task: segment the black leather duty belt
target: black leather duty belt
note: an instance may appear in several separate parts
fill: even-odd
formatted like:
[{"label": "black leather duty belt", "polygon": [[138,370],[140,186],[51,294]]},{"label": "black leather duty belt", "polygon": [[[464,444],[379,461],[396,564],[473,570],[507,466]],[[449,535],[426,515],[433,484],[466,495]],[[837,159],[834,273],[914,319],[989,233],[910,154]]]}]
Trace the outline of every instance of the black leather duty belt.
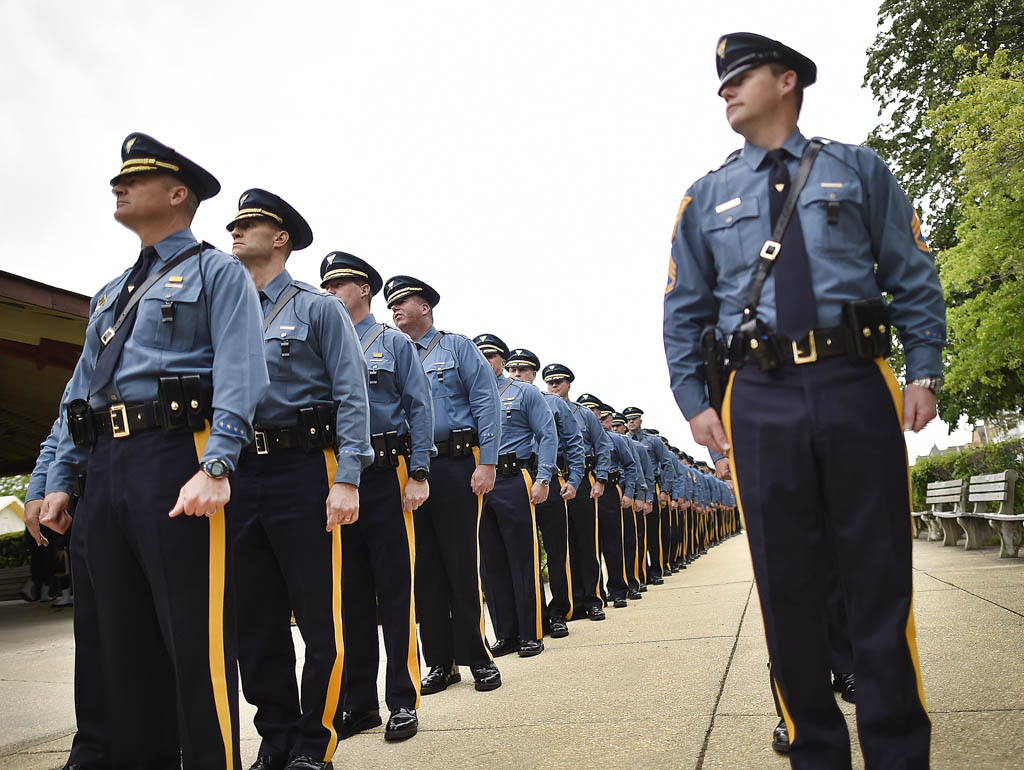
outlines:
[{"label": "black leather duty belt", "polygon": [[472,455],[472,448],[480,446],[477,431],[467,428],[450,431],[448,440],[435,442],[435,446],[438,452],[438,456],[444,456],[459,457]]},{"label": "black leather duty belt", "polygon": [[519,475],[522,469],[530,470],[531,466],[531,462],[535,462],[534,456],[522,459],[517,458],[515,454],[511,452],[505,454],[499,455],[496,467],[496,473],[498,476],[507,477]]},{"label": "black leather duty belt", "polygon": [[746,342],[747,347],[741,360],[745,363],[754,358],[757,346],[764,344],[771,345],[779,359],[785,364],[803,365],[824,359],[842,356],[849,356],[852,346],[849,328],[842,326],[814,328],[801,340],[795,341],[783,335],[771,334],[761,339],[751,339]]},{"label": "black leather duty belt", "polygon": [[616,486],[620,483],[622,479],[621,472],[617,471],[611,471],[608,476],[608,482],[612,485]]},{"label": "black leather duty belt", "polygon": [[163,427],[163,422],[160,416],[159,402],[153,402],[134,404],[115,403],[101,409],[90,409],[91,416],[97,433],[119,439],[148,430]]},{"label": "black leather duty belt", "polygon": [[265,455],[271,453],[304,446],[302,433],[302,429],[298,426],[278,429],[258,428],[254,430],[254,442],[245,447],[244,451],[261,455]]}]

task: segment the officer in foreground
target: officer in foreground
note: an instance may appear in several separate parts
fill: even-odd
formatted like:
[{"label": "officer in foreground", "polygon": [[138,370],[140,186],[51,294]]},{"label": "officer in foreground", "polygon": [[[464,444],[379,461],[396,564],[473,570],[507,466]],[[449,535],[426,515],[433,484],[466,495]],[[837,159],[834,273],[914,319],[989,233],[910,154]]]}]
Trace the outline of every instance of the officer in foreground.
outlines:
[{"label": "officer in foreground", "polygon": [[[544,599],[544,583],[541,579],[540,590],[546,607],[545,628],[552,638],[563,638],[569,635],[567,620],[573,618],[572,573],[568,547],[568,521],[567,502],[575,497],[585,472],[585,454],[581,430],[567,401],[551,393],[541,393],[553,417],[558,439],[557,467],[550,477],[549,486],[557,488],[557,494],[550,492],[547,499],[535,505],[538,535],[543,542],[547,560],[548,581],[551,593],[550,601]],[[506,363],[510,378],[529,384],[534,383],[540,368],[539,358],[531,350],[516,348],[510,352],[511,358]]]},{"label": "officer in foreground", "polygon": [[[678,213],[665,296],[664,339],[674,395],[698,442],[728,455],[744,514],[777,692],[788,729],[793,768],[850,768],[849,732],[829,686],[826,561],[835,559],[846,602],[856,663],[858,729],[866,767],[928,768],[930,735],[917,654],[912,606],[909,489],[903,430],[920,430],[935,416],[946,317],[941,287],[915,211],[883,162],[867,148],[832,142],[808,142],[796,126],[805,87],[816,81],[814,62],[781,43],[748,32],[721,37],[715,55],[727,121],[747,142],[722,165],[687,189]],[[889,352],[890,322],[897,328],[906,354],[907,385],[903,393],[884,359]],[[723,353],[714,345],[700,346],[703,329],[716,324],[716,339],[729,338],[727,390],[722,395],[716,386]],[[787,198],[803,183],[798,205],[787,209]],[[722,398],[720,417],[708,397]]]},{"label": "officer in foreground", "polygon": [[326,255],[320,269],[322,287],[344,302],[354,321],[369,374],[370,426],[374,463],[363,471],[360,483],[360,514],[358,520],[345,528],[342,543],[342,610],[345,634],[345,667],[342,691],[344,712],[341,738],[381,725],[377,686],[379,651],[377,621],[379,612],[386,654],[385,701],[391,714],[383,732],[385,740],[393,741],[412,737],[418,730],[420,674],[413,593],[415,553],[413,513],[429,497],[429,464],[434,451],[431,389],[412,341],[399,330],[377,321],[371,310],[372,299],[384,286],[380,275],[366,260],[337,250]]},{"label": "officer in foreground", "polygon": [[61,532],[71,523],[66,512],[78,465],[86,462],[90,481],[76,511],[76,536],[95,591],[104,692],[118,695],[104,699],[103,741],[113,768],[172,767],[223,769],[239,767],[235,616],[225,506],[231,497],[230,475],[244,446],[252,442],[252,416],[268,383],[258,298],[245,268],[234,258],[196,240],[189,227],[200,202],[219,192],[218,180],[194,162],[149,136],[135,132],[121,146],[122,169],[110,182],[117,202],[114,218],[140,237],[142,249],[134,266],[104,286],[92,301],[84,348],[63,406],[69,431],[61,437],[48,473],[42,523]]},{"label": "officer in foreground", "polygon": [[[285,265],[292,252],[308,248],[314,237],[304,218],[280,196],[255,187],[242,193],[234,219],[226,226],[233,239],[232,252],[249,270],[262,302],[265,355],[271,383],[256,411],[254,441],[243,453],[237,472],[230,530],[236,573],[240,672],[246,700],[258,708],[254,721],[262,741],[253,770],[317,770],[330,767],[342,727],[341,679],[345,656],[342,632],[342,526],[358,520],[360,472],[371,462],[365,365],[350,316],[341,303],[312,286],[292,279]],[[290,621],[293,613],[305,646],[300,699]]]},{"label": "officer in foreground", "polygon": [[[481,334],[473,340],[494,371],[502,412],[501,441],[495,486],[485,497],[480,529],[482,558],[481,574],[496,640],[490,651],[496,657],[516,652],[521,657],[533,657],[543,652],[543,611],[540,584],[540,565],[535,506],[547,499],[555,464],[558,441],[552,414],[539,391],[530,385],[504,376],[503,369],[511,354],[503,341],[494,334]],[[538,469],[532,478],[529,469],[532,457]]]},{"label": "officer in foreground", "polygon": [[480,553],[478,531],[484,495],[493,489],[500,441],[499,402],[493,371],[477,348],[466,336],[435,329],[432,311],[441,299],[437,291],[417,278],[401,275],[389,278],[384,287],[385,298],[396,325],[412,339],[433,392],[434,442],[438,454],[431,464],[432,494],[414,514],[416,556],[415,591],[424,659],[431,669],[421,683],[421,694],[435,694],[462,680],[458,665],[469,665],[478,691],[492,691],[501,686],[501,676],[485,640],[479,569]]}]

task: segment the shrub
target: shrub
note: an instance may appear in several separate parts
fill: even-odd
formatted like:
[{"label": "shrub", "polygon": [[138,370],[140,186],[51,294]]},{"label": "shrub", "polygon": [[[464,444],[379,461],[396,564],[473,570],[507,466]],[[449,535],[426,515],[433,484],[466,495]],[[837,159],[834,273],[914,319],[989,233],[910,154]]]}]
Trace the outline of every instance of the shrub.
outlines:
[{"label": "shrub", "polygon": [[987,444],[980,447],[928,457],[919,458],[911,470],[911,478],[913,489],[913,510],[928,510],[925,501],[927,484],[931,482],[958,479],[967,479],[974,475],[1001,473],[1006,470],[1016,470],[1023,477],[1018,479],[1014,499],[1014,512],[1024,515],[1024,439],[1015,439],[1010,441]]}]

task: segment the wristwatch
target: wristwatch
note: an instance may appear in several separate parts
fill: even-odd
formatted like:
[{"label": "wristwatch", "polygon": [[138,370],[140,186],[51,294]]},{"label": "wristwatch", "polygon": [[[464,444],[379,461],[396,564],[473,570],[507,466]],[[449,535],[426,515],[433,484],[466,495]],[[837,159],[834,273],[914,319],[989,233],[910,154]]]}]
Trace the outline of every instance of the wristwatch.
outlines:
[{"label": "wristwatch", "polygon": [[411,471],[409,475],[413,480],[420,481],[424,481],[428,480],[429,476],[429,470],[422,468],[418,468]]},{"label": "wristwatch", "polygon": [[542,486],[547,487],[548,487],[550,483],[550,479],[545,477],[540,477],[542,478],[537,479],[537,482],[541,484]]},{"label": "wristwatch", "polygon": [[943,385],[943,377],[927,377],[925,378],[920,378],[909,381],[907,384],[926,388],[936,395],[938,395]]},{"label": "wristwatch", "polygon": [[225,460],[218,458],[214,458],[201,463],[201,468],[204,473],[211,478],[218,479],[227,478],[231,472]]}]

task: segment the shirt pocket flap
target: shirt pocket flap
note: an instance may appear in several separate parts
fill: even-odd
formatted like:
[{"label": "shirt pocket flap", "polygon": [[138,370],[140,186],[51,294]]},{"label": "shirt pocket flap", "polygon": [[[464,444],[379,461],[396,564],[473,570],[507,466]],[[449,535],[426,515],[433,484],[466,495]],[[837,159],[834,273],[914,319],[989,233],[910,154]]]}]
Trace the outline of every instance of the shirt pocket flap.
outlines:
[{"label": "shirt pocket flap", "polygon": [[[183,280],[179,277],[167,275],[161,279],[148,290],[144,299],[148,301],[192,303],[198,301],[202,288],[202,284],[198,276],[189,276],[190,280]],[[171,280],[178,277],[177,281]]]},{"label": "shirt pocket flap", "polygon": [[842,202],[861,203],[863,199],[862,188],[858,180],[826,181],[812,182],[808,181],[800,195],[800,203],[805,206],[820,203]]},{"label": "shirt pocket flap", "polygon": [[286,321],[276,320],[266,332],[264,336],[265,340],[278,339],[286,339],[290,340],[303,341],[307,339],[309,328],[308,324],[305,324],[296,320]]},{"label": "shirt pocket flap", "polygon": [[395,362],[394,358],[386,354],[378,358],[366,358],[366,363],[368,371],[381,371],[394,373],[395,369]]},{"label": "shirt pocket flap", "polygon": [[759,214],[758,200],[752,197],[721,203],[711,214],[705,229],[709,231],[722,230],[733,226],[739,221],[755,217]]}]

